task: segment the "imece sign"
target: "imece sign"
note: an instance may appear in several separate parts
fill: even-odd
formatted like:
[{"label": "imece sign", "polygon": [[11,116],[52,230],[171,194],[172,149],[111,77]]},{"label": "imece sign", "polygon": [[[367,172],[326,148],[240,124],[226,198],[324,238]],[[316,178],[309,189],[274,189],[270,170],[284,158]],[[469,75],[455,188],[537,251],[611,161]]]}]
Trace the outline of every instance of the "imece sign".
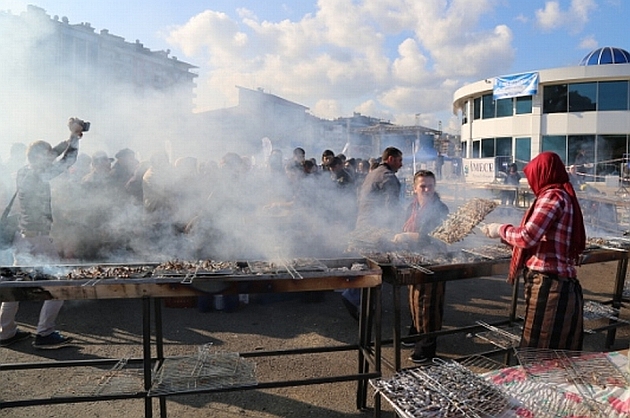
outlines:
[{"label": "imece sign", "polygon": [[481,159],[477,158],[475,159],[463,159],[462,161],[464,178],[468,182],[494,182],[496,175],[496,163],[495,158],[483,158]]}]

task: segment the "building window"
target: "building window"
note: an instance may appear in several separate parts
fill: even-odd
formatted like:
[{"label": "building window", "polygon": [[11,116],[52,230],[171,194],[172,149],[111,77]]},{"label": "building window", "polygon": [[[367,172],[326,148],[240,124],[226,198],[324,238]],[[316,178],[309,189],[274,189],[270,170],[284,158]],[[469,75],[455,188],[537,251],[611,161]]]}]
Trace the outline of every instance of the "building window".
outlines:
[{"label": "building window", "polygon": [[512,156],[512,137],[497,137],[495,143],[495,148],[496,156]]},{"label": "building window", "polygon": [[567,160],[566,151],[566,136],[557,136],[547,135],[542,137],[541,151],[549,151],[557,153],[561,158],[565,164]]},{"label": "building window", "polygon": [[472,158],[479,158],[480,156],[480,141],[478,140],[474,141],[473,140],[472,149]]},{"label": "building window", "polygon": [[594,111],[596,110],[597,92],[597,83],[593,82],[588,83],[579,83],[569,84],[568,91],[568,95],[569,99],[568,103],[569,107],[569,112],[577,112]]},{"label": "building window", "polygon": [[494,118],[495,114],[495,102],[493,98],[492,94],[482,95],[482,117],[483,119],[487,119]]},{"label": "building window", "polygon": [[507,117],[513,115],[513,98],[506,98],[504,99],[500,99],[496,101],[496,117]]},{"label": "building window", "polygon": [[568,107],[567,94],[567,84],[561,84],[559,85],[544,86],[543,91],[543,113],[556,113],[567,112]]},{"label": "building window", "polygon": [[481,99],[482,98],[478,97],[474,99],[473,104],[473,119],[476,120],[481,118]]},{"label": "building window", "polygon": [[595,137],[592,135],[570,135],[568,138],[567,164],[572,165],[577,165],[577,172],[590,176],[585,178],[586,181],[593,181],[592,175],[594,174],[593,165],[595,158]]},{"label": "building window", "polygon": [[462,111],[462,125],[466,124],[468,120],[467,114],[468,115],[469,106],[470,102],[466,101],[468,102],[465,102]]},{"label": "building window", "polygon": [[515,159],[519,167],[519,170],[523,168],[525,164],[531,160],[531,137],[523,137],[521,138],[515,138]]},{"label": "building window", "polygon": [[485,138],[481,140],[481,158],[495,157],[495,139],[493,138]]},{"label": "building window", "polygon": [[524,96],[520,97],[517,97],[515,101],[515,113],[518,114],[525,114],[532,113],[532,96]]},{"label": "building window", "polygon": [[628,99],[628,89],[629,85],[628,81],[610,81],[608,82],[600,82],[598,87],[598,101],[597,99],[598,110],[602,111],[629,110]]},{"label": "building window", "polygon": [[596,138],[596,151],[597,163],[595,167],[595,174],[599,176],[612,175],[621,175],[622,163],[624,157],[627,153],[627,139],[626,135],[603,135]]}]

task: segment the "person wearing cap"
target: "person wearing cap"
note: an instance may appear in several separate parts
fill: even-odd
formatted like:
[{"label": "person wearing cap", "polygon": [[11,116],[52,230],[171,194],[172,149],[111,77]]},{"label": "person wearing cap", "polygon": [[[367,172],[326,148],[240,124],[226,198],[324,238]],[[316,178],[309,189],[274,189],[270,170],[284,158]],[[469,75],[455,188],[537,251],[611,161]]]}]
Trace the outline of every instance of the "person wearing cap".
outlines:
[{"label": "person wearing cap", "polygon": [[523,269],[526,310],[520,346],[545,349],[581,350],[583,343],[583,292],[577,277],[576,267],[585,248],[586,237],[582,212],[564,164],[559,156],[552,152],[543,152],[526,165],[523,171],[535,196],[535,200],[522,219],[520,226],[495,223],[484,225],[481,230],[490,238],[500,238],[514,247],[508,277],[508,283],[513,283]]},{"label": "person wearing cap", "polygon": [[[47,141],[39,140],[28,145],[27,154],[28,165],[19,170],[17,174],[17,199],[19,203],[19,231],[16,235],[14,245],[14,265],[42,265],[58,262],[59,255],[50,235],[51,228],[53,223],[50,181],[67,170],[77,159],[79,141],[83,134],[83,130],[86,125],[82,120],[70,117],[68,124],[71,134],[69,139],[53,147]],[[33,347],[40,349],[54,349],[69,345],[71,338],[64,336],[55,330],[55,322],[64,300],[46,300],[41,309]],[[3,302],[0,308],[0,347],[6,347],[30,337],[30,333],[18,329],[15,320],[20,302]]]}]

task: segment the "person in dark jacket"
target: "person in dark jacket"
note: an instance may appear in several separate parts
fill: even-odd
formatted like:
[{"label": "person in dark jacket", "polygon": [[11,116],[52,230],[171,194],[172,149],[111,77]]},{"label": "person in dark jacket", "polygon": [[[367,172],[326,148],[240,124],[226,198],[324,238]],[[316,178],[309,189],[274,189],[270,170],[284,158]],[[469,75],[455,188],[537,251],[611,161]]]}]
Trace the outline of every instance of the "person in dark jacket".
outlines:
[{"label": "person in dark jacket", "polygon": [[[388,147],[383,151],[381,163],[368,173],[360,189],[358,201],[358,212],[355,233],[372,230],[391,231],[400,230],[396,227],[399,223],[401,210],[400,205],[401,185],[395,173],[403,166],[403,152],[394,147]],[[358,318],[358,311],[360,304],[360,291],[356,289],[346,289],[342,294],[342,301],[353,317]]]}]

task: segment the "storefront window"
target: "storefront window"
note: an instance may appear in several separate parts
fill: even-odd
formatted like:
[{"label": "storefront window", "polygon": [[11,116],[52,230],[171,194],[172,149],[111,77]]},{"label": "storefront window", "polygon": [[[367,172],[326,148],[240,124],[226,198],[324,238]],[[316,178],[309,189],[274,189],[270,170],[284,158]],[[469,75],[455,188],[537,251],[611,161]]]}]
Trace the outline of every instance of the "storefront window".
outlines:
[{"label": "storefront window", "polygon": [[576,165],[578,172],[584,175],[586,181],[593,181],[595,156],[595,137],[592,135],[572,135],[568,137],[568,159],[567,164],[572,165]]},{"label": "storefront window", "polygon": [[569,85],[569,111],[573,112],[596,111],[597,89],[597,83],[593,82],[588,83],[575,83]]},{"label": "storefront window", "polygon": [[608,82],[600,82],[598,92],[598,110],[601,111],[624,110],[628,110],[628,91],[629,83],[626,81],[612,81]]},{"label": "storefront window", "polygon": [[596,173],[598,176],[613,175],[619,175],[621,171],[622,160],[625,154],[627,154],[627,139],[626,135],[606,135],[602,136],[598,136],[596,145],[597,157]]},{"label": "storefront window", "polygon": [[472,153],[472,158],[479,158],[480,156],[480,141],[478,140],[474,141],[473,140]]},{"label": "storefront window", "polygon": [[516,114],[525,114],[532,113],[532,96],[523,96],[521,97],[517,97],[515,101]]},{"label": "storefront window", "polygon": [[495,157],[495,139],[493,138],[486,138],[481,140],[481,158]]},{"label": "storefront window", "polygon": [[496,138],[496,142],[495,146],[496,152],[496,156],[512,156],[512,137],[500,137]]},{"label": "storefront window", "polygon": [[531,160],[531,137],[525,137],[521,138],[515,138],[515,158],[517,165],[521,171],[525,164]]},{"label": "storefront window", "polygon": [[554,113],[567,112],[568,107],[567,96],[567,84],[561,84],[559,85],[544,86],[543,91],[543,113]]},{"label": "storefront window", "polygon": [[551,135],[547,136],[542,136],[542,151],[551,151],[557,153],[561,158],[565,164],[567,159],[566,152],[566,136],[556,136]]}]

